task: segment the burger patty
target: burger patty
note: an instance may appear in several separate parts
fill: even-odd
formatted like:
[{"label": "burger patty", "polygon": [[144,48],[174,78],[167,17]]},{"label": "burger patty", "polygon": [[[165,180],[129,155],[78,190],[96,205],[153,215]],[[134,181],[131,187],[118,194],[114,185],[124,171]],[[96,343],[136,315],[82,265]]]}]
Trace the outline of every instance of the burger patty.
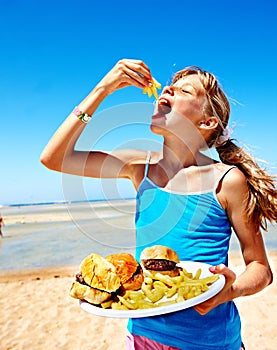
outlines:
[{"label": "burger patty", "polygon": [[[77,282],[79,282],[81,284],[89,286],[85,281],[83,277],[81,272],[78,272],[75,276]],[[130,279],[135,277],[137,275],[141,273],[142,269],[140,265],[138,265],[136,270],[133,275]]]},{"label": "burger patty", "polygon": [[174,270],[176,267],[176,262],[171,261],[164,259],[146,259],[148,260],[144,260],[143,263],[145,268],[151,270],[159,271]]}]

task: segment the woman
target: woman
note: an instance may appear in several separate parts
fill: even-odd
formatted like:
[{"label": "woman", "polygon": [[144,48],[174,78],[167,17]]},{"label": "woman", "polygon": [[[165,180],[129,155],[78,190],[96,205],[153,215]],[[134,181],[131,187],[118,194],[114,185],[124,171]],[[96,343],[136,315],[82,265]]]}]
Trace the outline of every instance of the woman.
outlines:
[{"label": "woman", "polygon": [[[114,67],[68,117],[49,142],[41,156],[42,164],[53,170],[83,176],[109,178],[129,178],[137,189],[136,235],[138,260],[141,251],[148,245],[161,244],[174,248],[181,260],[201,261],[213,265],[210,272],[224,274],[226,281],[223,290],[213,298],[195,307],[171,314],[139,319],[131,319],[128,324],[127,349],[180,349],[195,350],[218,349],[239,350],[242,345],[239,315],[233,300],[238,297],[257,293],[272,282],[272,274],[266,254],[260,228],[265,228],[266,220],[277,221],[276,193],[273,179],[262,170],[251,157],[230,140],[227,126],[230,112],[229,103],[214,76],[195,67],[190,67],[177,73],[174,77],[171,85],[164,88],[155,108],[151,124],[151,131],[164,137],[161,152],[147,152],[139,150],[117,150],[110,153],[94,151],[82,152],[75,149],[76,143],[90,117],[105,98],[116,90],[128,86],[151,87],[154,81],[149,68],[143,61],[126,59],[118,62]],[[232,226],[239,240],[246,270],[238,277],[228,267],[228,250]],[[216,147],[222,162],[218,162],[205,155],[201,151],[212,146]]]}]

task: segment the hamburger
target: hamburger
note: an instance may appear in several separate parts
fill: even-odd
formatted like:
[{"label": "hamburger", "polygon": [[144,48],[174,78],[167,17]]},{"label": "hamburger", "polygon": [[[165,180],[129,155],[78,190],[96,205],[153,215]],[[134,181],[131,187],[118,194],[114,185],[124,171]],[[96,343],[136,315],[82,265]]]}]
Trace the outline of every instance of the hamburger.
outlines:
[{"label": "hamburger", "polygon": [[130,253],[120,253],[118,254],[112,254],[106,257],[106,260],[113,264],[115,266],[117,275],[119,276],[121,282],[121,286],[123,290],[138,290],[140,289],[144,279],[143,272],[141,266]]},{"label": "hamburger", "polygon": [[73,283],[70,290],[70,296],[81,300],[85,300],[90,303],[98,305],[110,299],[114,293],[120,288],[121,284],[120,278],[116,272],[116,267],[112,263],[108,261],[104,258],[97,254],[91,254],[82,261],[80,265],[80,272],[76,275],[76,279]]},{"label": "hamburger", "polygon": [[144,249],[141,253],[140,259],[146,275],[148,270],[151,274],[160,273],[172,277],[180,275],[180,269],[177,265],[180,261],[178,256],[176,252],[170,248],[165,246],[159,245],[155,245]]}]

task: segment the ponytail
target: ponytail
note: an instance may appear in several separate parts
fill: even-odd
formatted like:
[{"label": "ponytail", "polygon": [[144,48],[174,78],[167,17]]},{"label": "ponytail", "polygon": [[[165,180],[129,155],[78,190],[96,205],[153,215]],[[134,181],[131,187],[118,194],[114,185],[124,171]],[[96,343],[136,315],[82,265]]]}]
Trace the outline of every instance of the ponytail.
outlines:
[{"label": "ponytail", "polygon": [[257,228],[261,227],[263,230],[267,231],[267,221],[272,222],[277,222],[277,198],[275,184],[275,176],[270,176],[265,170],[261,168],[252,156],[243,149],[235,144],[232,140],[229,140],[223,145],[216,147],[220,160],[224,163],[230,165],[235,165],[245,176],[249,189],[249,193],[246,204],[246,210],[245,217],[247,218],[256,224]]}]

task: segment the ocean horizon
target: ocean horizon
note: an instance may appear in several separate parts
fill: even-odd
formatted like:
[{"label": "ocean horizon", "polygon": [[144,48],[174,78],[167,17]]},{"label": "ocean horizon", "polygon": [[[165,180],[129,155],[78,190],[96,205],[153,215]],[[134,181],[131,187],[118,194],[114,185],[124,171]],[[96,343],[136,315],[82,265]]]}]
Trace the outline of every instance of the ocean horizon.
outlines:
[{"label": "ocean horizon", "polygon": [[92,199],[84,201],[85,200],[71,200],[73,201],[65,200],[57,200],[41,202],[42,201],[34,202],[26,202],[22,203],[20,202],[14,203],[6,203],[0,204],[0,210],[1,208],[10,207],[18,207],[42,205],[62,204],[80,203],[84,203],[89,202],[89,203],[98,202],[105,202],[116,201],[133,200],[136,198],[132,197],[128,197],[124,198],[109,198],[111,199],[104,198]]}]

